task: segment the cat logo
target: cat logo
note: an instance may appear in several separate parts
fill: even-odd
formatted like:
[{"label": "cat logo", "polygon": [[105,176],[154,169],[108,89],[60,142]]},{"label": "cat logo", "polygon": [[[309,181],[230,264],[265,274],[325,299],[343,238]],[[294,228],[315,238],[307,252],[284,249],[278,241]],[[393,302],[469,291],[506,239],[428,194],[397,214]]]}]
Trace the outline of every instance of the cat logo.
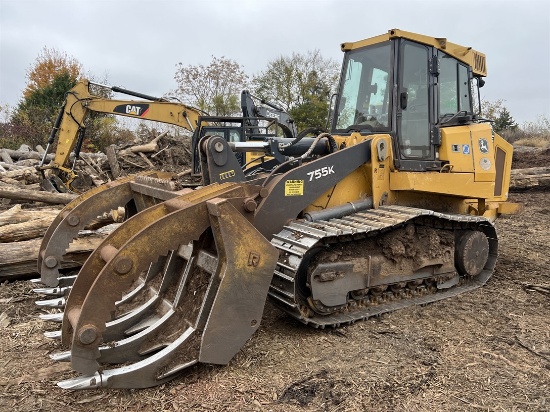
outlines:
[{"label": "cat logo", "polygon": [[149,104],[122,104],[124,105],[119,105],[114,108],[113,113],[119,113],[125,115],[133,116],[142,117],[146,115],[149,109]]},{"label": "cat logo", "polygon": [[219,174],[220,181],[221,180],[225,180],[235,176],[235,172],[234,170],[230,170]]}]

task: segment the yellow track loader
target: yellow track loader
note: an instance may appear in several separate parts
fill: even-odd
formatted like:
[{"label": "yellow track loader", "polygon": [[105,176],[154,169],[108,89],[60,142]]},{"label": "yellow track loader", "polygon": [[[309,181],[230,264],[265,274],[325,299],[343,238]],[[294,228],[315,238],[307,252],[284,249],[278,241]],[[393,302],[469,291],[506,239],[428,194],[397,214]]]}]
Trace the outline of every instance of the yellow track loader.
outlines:
[{"label": "yellow track loader", "polygon": [[[59,383],[62,388],[140,388],[158,385],[175,377],[196,363],[227,364],[259,327],[266,298],[300,322],[318,328],[337,327],[409,306],[442,300],[481,286],[492,276],[498,251],[494,220],[503,213],[516,213],[521,206],[507,202],[513,147],[492,130],[491,124],[475,113],[472,91],[480,87],[486,74],[485,54],[441,39],[394,29],[383,35],[342,45],[343,67],[330,130],[315,137],[279,138],[270,136],[261,141],[229,142],[221,136],[207,136],[198,143],[204,187],[174,191],[158,176],[136,176],[94,189],[67,205],[48,230],[41,247],[39,269],[47,286],[40,292],[54,295],[63,312],[44,315],[45,319],[61,322],[61,330],[47,335],[59,339],[66,350],[51,356],[60,361],[68,361],[81,376]],[[133,201],[138,212],[113,231],[89,257],[76,277],[66,277],[57,266],[67,246],[88,221],[102,212]],[[273,158],[268,165],[241,168],[236,153],[261,152]]]}]

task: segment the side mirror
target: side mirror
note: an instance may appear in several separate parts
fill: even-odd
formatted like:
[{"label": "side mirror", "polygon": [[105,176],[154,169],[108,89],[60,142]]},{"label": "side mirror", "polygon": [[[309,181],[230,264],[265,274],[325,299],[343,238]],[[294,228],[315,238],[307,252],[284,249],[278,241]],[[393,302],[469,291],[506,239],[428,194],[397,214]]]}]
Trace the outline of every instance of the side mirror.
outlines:
[{"label": "side mirror", "polygon": [[408,95],[407,91],[403,91],[400,95],[400,108],[403,110],[407,108],[408,100]]}]

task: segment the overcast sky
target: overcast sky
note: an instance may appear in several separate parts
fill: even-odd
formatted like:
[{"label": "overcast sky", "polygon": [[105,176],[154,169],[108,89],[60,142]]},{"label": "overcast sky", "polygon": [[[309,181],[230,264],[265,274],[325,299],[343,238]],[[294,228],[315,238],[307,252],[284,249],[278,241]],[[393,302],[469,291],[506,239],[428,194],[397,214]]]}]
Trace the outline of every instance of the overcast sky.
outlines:
[{"label": "overcast sky", "polygon": [[368,38],[396,28],[437,37],[446,37],[449,41],[481,51],[487,55],[488,74],[482,97],[491,101],[502,99],[517,122],[533,121],[542,115],[550,119],[550,2],[546,0],[461,0],[407,0],[354,0],[216,0],[91,0],[0,0],[0,104],[17,105],[26,85],[26,74],[44,47],[53,48],[75,58],[97,79],[107,78],[109,84],[148,94],[161,96],[176,88],[174,76],[178,62],[187,65],[209,64],[212,56],[230,58],[241,64],[250,76],[265,69],[268,62],[278,57],[319,49],[324,57],[341,61],[340,43]]}]

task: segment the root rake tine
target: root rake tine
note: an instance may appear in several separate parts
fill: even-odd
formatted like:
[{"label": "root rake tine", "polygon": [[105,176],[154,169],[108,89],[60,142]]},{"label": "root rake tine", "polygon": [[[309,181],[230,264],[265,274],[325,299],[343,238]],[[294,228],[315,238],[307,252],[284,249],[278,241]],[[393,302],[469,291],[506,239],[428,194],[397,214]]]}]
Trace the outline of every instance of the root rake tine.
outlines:
[{"label": "root rake tine", "polygon": [[66,352],[62,352],[51,354],[48,356],[53,360],[59,362],[69,362],[71,357],[70,355],[70,351],[64,351]]},{"label": "root rake tine", "polygon": [[57,340],[61,339],[61,331],[47,331],[49,332],[44,332],[44,336],[47,338]]},{"label": "root rake tine", "polygon": [[66,299],[62,297],[62,298],[53,299],[47,300],[36,301],[35,303],[37,306],[55,308],[64,308],[66,303]]},{"label": "root rake tine", "polygon": [[55,313],[51,314],[43,314],[39,315],[39,318],[44,321],[49,321],[59,323],[61,323],[63,319],[63,313]]}]

